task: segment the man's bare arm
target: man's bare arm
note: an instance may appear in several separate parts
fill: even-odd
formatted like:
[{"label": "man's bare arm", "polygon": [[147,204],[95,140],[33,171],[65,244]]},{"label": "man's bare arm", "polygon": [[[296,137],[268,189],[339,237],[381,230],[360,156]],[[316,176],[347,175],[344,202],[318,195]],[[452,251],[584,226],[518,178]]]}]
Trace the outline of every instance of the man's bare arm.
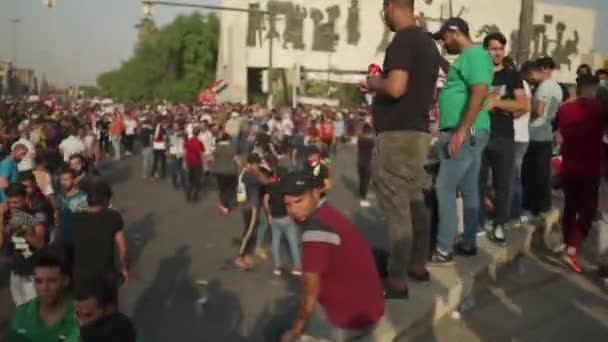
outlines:
[{"label": "man's bare arm", "polygon": [[370,83],[371,89],[375,91],[389,96],[393,98],[398,98],[402,96],[407,92],[409,81],[409,73],[404,70],[396,69],[390,71],[385,79],[378,77],[370,78]]},{"label": "man's bare arm", "polygon": [[468,107],[460,122],[459,129],[465,131],[469,130],[475,121],[477,117],[482,110],[485,101],[489,93],[489,86],[486,84],[475,84],[470,87],[471,93]]},{"label": "man's bare arm", "polygon": [[528,97],[523,89],[517,89],[514,91],[515,99],[506,99],[492,100],[490,105],[494,108],[498,108],[504,111],[513,113],[513,118],[518,118],[527,113],[530,112],[531,105],[530,101]]},{"label": "man's bare arm", "polygon": [[302,277],[302,290],[300,298],[300,304],[296,320],[293,325],[291,330],[295,337],[302,334],[305,326],[314,311],[317,301],[320,289],[320,274],[316,273],[307,273],[305,272]]}]

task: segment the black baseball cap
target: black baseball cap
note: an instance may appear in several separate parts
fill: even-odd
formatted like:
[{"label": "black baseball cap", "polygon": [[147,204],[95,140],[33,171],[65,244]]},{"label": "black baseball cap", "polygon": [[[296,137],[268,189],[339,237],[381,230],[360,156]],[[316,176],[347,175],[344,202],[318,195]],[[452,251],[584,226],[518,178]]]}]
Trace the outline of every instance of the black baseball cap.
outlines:
[{"label": "black baseball cap", "polygon": [[432,35],[435,40],[442,40],[445,33],[449,31],[458,31],[468,36],[470,32],[468,23],[463,19],[459,17],[451,17],[444,22],[439,31],[436,32]]},{"label": "black baseball cap", "polygon": [[312,177],[308,173],[302,172],[293,172],[288,174],[281,178],[280,183],[280,189],[282,194],[284,195],[299,196],[315,188],[315,186]]},{"label": "black baseball cap", "polygon": [[307,153],[308,151],[308,155],[321,154],[321,152],[319,148],[315,145],[310,145],[308,148]]}]

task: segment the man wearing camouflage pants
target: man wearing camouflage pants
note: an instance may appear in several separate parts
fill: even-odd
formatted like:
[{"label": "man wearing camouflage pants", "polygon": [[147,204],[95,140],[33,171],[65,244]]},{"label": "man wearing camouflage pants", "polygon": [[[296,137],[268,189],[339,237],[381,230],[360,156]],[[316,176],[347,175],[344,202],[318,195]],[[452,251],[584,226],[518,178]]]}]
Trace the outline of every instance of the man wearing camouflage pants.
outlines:
[{"label": "man wearing camouflage pants", "polygon": [[416,280],[429,281],[429,275],[425,267],[429,245],[430,233],[428,216],[422,190],[426,177],[424,166],[430,149],[429,120],[428,113],[432,104],[439,67],[440,57],[436,46],[431,37],[416,25],[413,0],[385,0],[383,11],[385,22],[391,30],[396,33],[386,52],[382,75],[368,77],[367,82],[362,85],[362,91],[375,94],[373,109],[373,121],[377,134],[376,144],[372,162],[372,181],[381,207],[387,218],[391,243],[388,265],[388,276],[385,280],[385,293],[387,298],[408,298],[407,275]]}]

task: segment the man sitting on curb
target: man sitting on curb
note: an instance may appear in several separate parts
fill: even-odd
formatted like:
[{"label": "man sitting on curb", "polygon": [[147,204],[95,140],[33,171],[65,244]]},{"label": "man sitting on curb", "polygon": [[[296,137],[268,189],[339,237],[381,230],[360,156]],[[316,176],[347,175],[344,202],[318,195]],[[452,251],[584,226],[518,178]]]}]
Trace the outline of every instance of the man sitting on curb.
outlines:
[{"label": "man sitting on curb", "polygon": [[267,332],[266,341],[295,341],[302,335],[334,341],[342,341],[360,338],[370,334],[384,313],[384,299],[379,277],[369,245],[353,223],[324,199],[321,199],[321,191],[307,173],[291,173],[282,179],[280,184],[288,214],[301,227],[303,246],[303,273],[299,307],[285,315],[279,315],[271,323]]}]

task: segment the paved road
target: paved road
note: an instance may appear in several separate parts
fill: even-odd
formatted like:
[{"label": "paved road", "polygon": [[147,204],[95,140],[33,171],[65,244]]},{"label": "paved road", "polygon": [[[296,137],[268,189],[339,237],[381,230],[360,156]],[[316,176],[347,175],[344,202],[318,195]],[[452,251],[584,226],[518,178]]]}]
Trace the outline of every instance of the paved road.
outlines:
[{"label": "paved road", "polygon": [[475,342],[490,341],[494,342],[509,341],[543,342],[550,341],[557,342],[590,341],[597,342],[606,341],[608,334],[608,291],[597,286],[598,282],[592,274],[577,275],[565,270],[555,258],[542,257],[542,260],[526,258],[519,263],[511,264],[501,274],[498,283],[485,286],[474,292],[474,307],[462,314],[460,319],[446,317],[420,337],[413,341],[418,342]]},{"label": "paved road", "polygon": [[[260,265],[255,271],[244,273],[230,269],[226,264],[235,257],[237,248],[231,242],[233,237],[240,236],[242,228],[242,218],[238,210],[228,217],[221,216],[216,210],[217,196],[214,189],[209,189],[201,203],[194,205],[186,203],[183,193],[175,191],[168,182],[153,184],[140,179],[139,162],[133,158],[122,162],[111,169],[108,175],[115,185],[116,206],[124,212],[134,262],[133,281],[122,296],[123,310],[133,317],[147,341],[167,341],[178,336],[181,341],[223,341],[260,340],[260,333],[274,307],[293,296],[297,290],[298,282],[292,277],[278,278],[272,275],[272,267],[270,261]],[[354,150],[352,146],[346,146],[332,163],[333,177],[336,187],[329,199],[353,217],[374,246],[386,247],[386,231],[378,225],[377,209],[360,209],[354,193],[356,189]],[[208,301],[202,308],[194,303],[203,296],[208,296]],[[197,286],[199,281],[209,281],[209,286]]]},{"label": "paved road", "polygon": [[[238,211],[227,217],[221,216],[216,210],[217,195],[211,184],[200,204],[186,204],[183,193],[175,191],[168,182],[150,183],[140,178],[140,165],[138,157],[130,157],[108,168],[103,172],[114,184],[115,198],[114,205],[122,211],[125,219],[133,265],[132,278],[128,288],[121,293],[122,310],[132,317],[147,342],[177,340],[185,342],[214,341],[261,341],[261,331],[276,306],[287,300],[293,300],[298,286],[297,280],[291,277],[279,278],[273,276],[270,262],[263,263],[254,271],[244,273],[232,270],[227,264],[235,256],[237,248],[230,241],[241,234],[242,220]],[[332,164],[332,176],[335,186],[329,199],[354,219],[373,247],[386,248],[388,234],[379,220],[377,209],[360,209],[355,195],[357,186],[355,173],[354,148],[346,145]],[[5,283],[0,283],[0,318],[5,317],[12,307]],[[444,324],[431,332],[431,337],[439,341],[454,341],[449,339],[441,339],[441,334],[455,329],[452,325]],[[573,287],[567,292],[556,292],[555,296],[575,296],[582,291]],[[492,316],[479,318],[504,317],[510,322],[515,319],[497,310]],[[558,319],[564,327],[566,314],[549,316],[551,320]],[[538,296],[545,288],[535,287],[530,290],[530,296]],[[205,296],[208,300],[206,304],[197,306],[197,301]],[[199,282],[207,282],[207,286],[199,286]],[[488,341],[482,334],[480,341]]]}]

